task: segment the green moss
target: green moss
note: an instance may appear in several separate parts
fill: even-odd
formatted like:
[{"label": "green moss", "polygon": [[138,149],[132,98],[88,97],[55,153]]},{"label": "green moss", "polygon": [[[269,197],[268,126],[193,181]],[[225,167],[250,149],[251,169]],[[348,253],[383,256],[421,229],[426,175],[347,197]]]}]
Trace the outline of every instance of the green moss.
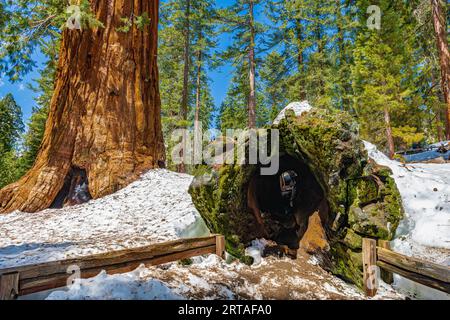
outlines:
[{"label": "green moss", "polygon": [[389,240],[391,240],[400,222],[404,216],[404,209],[403,209],[401,196],[393,178],[389,177],[386,181],[384,191],[383,189],[384,202],[384,206],[385,210],[388,215],[387,220],[390,224],[390,229],[392,234]]},{"label": "green moss", "polygon": [[362,238],[361,236],[357,234],[351,229],[347,229],[346,234],[342,242],[348,247],[354,250],[357,250],[362,248]]},{"label": "green moss", "polygon": [[182,266],[188,266],[192,265],[193,262],[192,259],[188,258],[189,259],[184,259],[179,261],[178,263]]},{"label": "green moss", "polygon": [[352,252],[345,246],[337,242],[331,249],[332,263],[330,271],[334,274],[339,276],[345,280],[354,284],[361,288],[363,287],[362,272],[362,262],[354,256],[352,256]]}]

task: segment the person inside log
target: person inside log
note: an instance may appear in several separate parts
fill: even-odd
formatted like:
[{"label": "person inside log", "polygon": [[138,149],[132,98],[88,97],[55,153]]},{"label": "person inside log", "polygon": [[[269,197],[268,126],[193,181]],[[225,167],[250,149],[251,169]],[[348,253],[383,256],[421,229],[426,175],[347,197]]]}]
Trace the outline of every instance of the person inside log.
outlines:
[{"label": "person inside log", "polygon": [[294,208],[294,201],[296,197],[297,193],[297,184],[298,174],[292,170],[284,172],[280,175],[280,186],[281,194],[283,201],[283,213],[286,215],[292,215]]}]

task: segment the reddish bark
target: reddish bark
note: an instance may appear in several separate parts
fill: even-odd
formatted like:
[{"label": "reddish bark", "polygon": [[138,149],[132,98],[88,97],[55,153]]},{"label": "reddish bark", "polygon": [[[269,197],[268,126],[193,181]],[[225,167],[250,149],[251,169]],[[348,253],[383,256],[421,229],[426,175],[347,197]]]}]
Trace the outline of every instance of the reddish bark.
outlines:
[{"label": "reddish bark", "polygon": [[440,0],[431,0],[432,11],[433,17],[433,21],[436,37],[437,46],[439,55],[440,62],[441,76],[441,86],[444,97],[445,102],[447,106],[445,116],[446,127],[446,131],[447,139],[450,140],[450,69],[450,56],[447,38],[446,13],[444,9]]},{"label": "reddish bark", "polygon": [[[34,212],[50,207],[64,192],[63,187],[73,169],[84,171],[88,180],[89,193],[94,199],[114,192],[130,183],[146,170],[164,165],[164,149],[160,117],[160,103],[157,62],[157,34],[159,1],[101,0],[91,0],[91,7],[98,20],[104,24],[104,29],[64,30],[54,92],[42,145],[34,166],[22,179],[0,191],[0,212],[9,212],[17,209],[28,212]],[[141,29],[133,24],[129,32],[119,32],[115,29],[122,26],[121,18],[140,16],[147,11],[152,22]],[[73,182],[68,182],[69,187],[73,190]]]}]

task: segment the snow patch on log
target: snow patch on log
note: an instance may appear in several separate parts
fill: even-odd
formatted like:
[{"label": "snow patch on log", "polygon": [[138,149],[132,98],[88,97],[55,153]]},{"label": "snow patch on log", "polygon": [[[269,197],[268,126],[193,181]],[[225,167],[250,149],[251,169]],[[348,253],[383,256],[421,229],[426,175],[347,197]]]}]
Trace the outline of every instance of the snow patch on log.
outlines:
[{"label": "snow patch on log", "polygon": [[287,111],[290,110],[294,111],[295,115],[300,117],[303,113],[308,112],[312,109],[312,107],[307,100],[302,102],[293,102],[291,103],[286,107],[282,110],[273,122],[274,125],[278,125],[281,121],[283,118],[284,120]]}]

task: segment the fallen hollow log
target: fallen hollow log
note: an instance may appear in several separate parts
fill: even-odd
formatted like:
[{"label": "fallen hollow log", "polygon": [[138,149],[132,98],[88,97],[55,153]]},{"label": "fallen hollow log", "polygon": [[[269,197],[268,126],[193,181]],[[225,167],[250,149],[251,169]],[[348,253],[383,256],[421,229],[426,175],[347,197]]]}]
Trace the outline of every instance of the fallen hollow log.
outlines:
[{"label": "fallen hollow log", "polygon": [[[367,237],[388,240],[392,238],[403,215],[401,198],[389,168],[383,167],[370,160],[358,132],[358,126],[349,114],[337,111],[313,109],[300,116],[289,110],[283,120],[270,128],[279,130],[280,138],[279,154],[273,155],[280,158],[280,166],[276,175],[264,176],[260,174],[261,165],[246,165],[231,164],[210,168],[209,175],[198,175],[194,180],[189,191],[196,207],[213,233],[225,234],[227,251],[246,262],[250,262],[251,258],[245,256],[245,248],[256,238],[268,238],[296,250],[305,242],[306,249],[321,253],[323,266],[345,279],[362,287],[362,238]],[[286,170],[294,170],[299,176],[299,185],[292,216],[282,215],[279,175]]]}]

